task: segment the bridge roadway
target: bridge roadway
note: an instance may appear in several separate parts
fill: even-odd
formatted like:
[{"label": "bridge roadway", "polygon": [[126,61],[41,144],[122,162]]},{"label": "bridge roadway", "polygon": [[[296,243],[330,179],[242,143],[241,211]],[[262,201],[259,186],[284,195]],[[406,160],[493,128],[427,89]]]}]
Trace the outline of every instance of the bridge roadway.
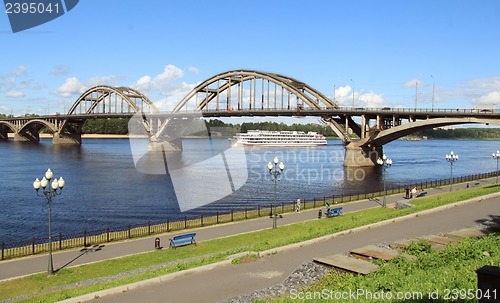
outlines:
[{"label": "bridge roadway", "polygon": [[[401,118],[408,119],[411,117],[418,118],[438,118],[447,117],[500,119],[500,110],[468,109],[436,109],[388,108],[371,108],[349,107],[338,107],[340,108],[304,109],[272,109],[262,108],[237,110],[217,110],[213,109],[198,111],[193,110],[173,112],[168,111],[145,113],[147,118],[198,117],[240,117],[263,116],[310,116],[321,117],[327,115],[333,116],[338,115],[361,116],[365,115],[373,117],[379,115],[389,116],[396,115]],[[13,117],[0,119],[0,121],[12,122],[19,121],[27,121],[40,119],[44,120],[89,119],[130,118],[136,114],[134,111],[129,113],[105,113],[75,114],[69,115],[63,114],[47,115],[28,117]]]},{"label": "bridge roadway", "polygon": [[[261,258],[255,262],[237,265],[222,265],[210,270],[197,270],[171,280],[163,278],[163,283],[156,280],[142,283],[139,288],[129,289],[127,285],[113,290],[106,290],[89,295],[86,299],[81,297],[68,300],[64,302],[94,301],[94,297],[100,297],[97,302],[193,302],[218,302],[228,297],[249,293],[281,282],[299,265],[316,257],[346,252],[352,249],[367,245],[412,238],[433,234],[437,234],[474,225],[500,216],[500,195],[496,194],[492,198],[484,199],[480,198],[468,203],[437,212],[433,212],[408,219],[386,224],[332,239],[319,241],[304,246],[300,245]],[[154,250],[154,237],[118,243],[107,244],[101,251],[82,253],[78,250],[62,252],[54,254],[55,268],[59,268],[68,263],[73,266]],[[260,219],[196,229],[198,242],[272,227],[269,218]],[[46,271],[46,255],[0,262],[0,280]],[[283,219],[280,219],[278,226],[309,220],[317,220],[317,209],[290,214],[285,214]],[[345,213],[373,207],[379,207],[380,201],[370,200],[342,204]],[[448,187],[427,190],[429,195],[448,191]],[[401,194],[387,197],[389,204],[401,199]],[[167,239],[176,234],[169,234],[161,237],[164,246],[168,243]],[[463,185],[454,185],[455,190],[466,187]],[[485,185],[493,180],[481,181],[481,185]],[[419,203],[417,198],[413,203]]]}]

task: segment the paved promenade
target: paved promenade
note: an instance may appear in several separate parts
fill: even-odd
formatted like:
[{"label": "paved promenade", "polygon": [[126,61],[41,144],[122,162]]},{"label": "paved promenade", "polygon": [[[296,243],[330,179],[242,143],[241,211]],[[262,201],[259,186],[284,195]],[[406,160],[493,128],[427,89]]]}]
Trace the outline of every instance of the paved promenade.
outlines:
[{"label": "paved promenade", "polygon": [[[492,215],[500,215],[500,198],[489,198],[451,208],[445,211],[436,212],[393,223],[378,226],[341,237],[315,242],[309,245],[284,250],[274,255],[264,257],[255,262],[237,265],[223,265],[207,271],[200,270],[162,283],[153,282],[139,288],[116,295],[101,297],[99,302],[135,302],[139,301],[156,302],[216,302],[232,296],[248,293],[281,282],[299,265],[316,257],[346,252],[351,249],[371,244],[394,241],[445,232],[477,224],[482,221],[491,219]],[[79,250],[63,252],[54,254],[54,265],[56,269],[67,264],[75,265],[93,262],[111,258],[154,250],[154,237],[118,243],[107,244],[101,251],[82,254]],[[196,229],[198,241],[227,236],[272,227],[272,221],[268,217],[248,221]],[[47,255],[0,262],[0,280],[40,272],[46,271]],[[299,213],[285,214],[283,219],[279,219],[278,226],[307,220],[317,220],[317,209]],[[366,200],[342,205],[345,212],[349,212],[379,206],[380,200]],[[427,190],[429,195],[448,191],[449,187]],[[402,199],[402,194],[388,197],[388,204]],[[173,234],[160,236],[163,246],[167,246],[168,240]],[[171,298],[172,293],[183,293],[182,297]],[[453,189],[464,188],[466,185],[455,185]],[[487,183],[482,181],[482,185]]]},{"label": "paved promenade", "polygon": [[[487,220],[491,220],[493,215],[500,216],[500,196],[484,200],[477,199],[477,201],[450,208],[446,210],[412,217],[408,219],[373,227],[369,229],[322,241],[317,241],[311,244],[284,250],[272,255],[263,257],[254,262],[236,265],[227,264],[210,270],[198,271],[166,281],[153,281],[135,289],[106,296],[102,296],[94,302],[104,303],[160,302],[173,302],[177,303],[190,302],[219,302],[229,297],[251,293],[256,290],[268,287],[281,282],[293,272],[300,264],[313,258],[340,253],[346,253],[350,250],[368,245],[442,233],[476,225]],[[79,300],[70,300],[69,302],[76,302]],[[178,296],[173,294],[183,294]]]}]

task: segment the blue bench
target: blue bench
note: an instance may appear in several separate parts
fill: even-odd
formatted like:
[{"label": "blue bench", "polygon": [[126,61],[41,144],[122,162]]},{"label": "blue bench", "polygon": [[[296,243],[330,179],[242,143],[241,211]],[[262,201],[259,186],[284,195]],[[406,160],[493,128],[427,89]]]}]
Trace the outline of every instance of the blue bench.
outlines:
[{"label": "blue bench", "polygon": [[336,207],[338,208],[333,208],[328,212],[327,210],[326,216],[329,217],[333,217],[341,215],[343,215],[342,211],[342,207]]},{"label": "blue bench", "polygon": [[170,243],[169,245],[170,247],[175,249],[178,246],[180,246],[192,244],[196,244],[196,242],[194,238],[196,235],[196,233],[192,233],[190,234],[186,234],[173,237],[173,239],[169,239]]},{"label": "blue bench", "polygon": [[420,192],[417,196],[416,194],[416,198],[420,197],[424,197],[427,193],[425,190],[424,192]]}]

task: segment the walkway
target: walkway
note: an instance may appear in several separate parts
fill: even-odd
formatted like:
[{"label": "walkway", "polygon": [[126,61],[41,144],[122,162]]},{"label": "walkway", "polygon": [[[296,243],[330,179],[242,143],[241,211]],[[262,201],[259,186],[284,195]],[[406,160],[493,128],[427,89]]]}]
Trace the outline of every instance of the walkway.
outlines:
[{"label": "walkway", "polygon": [[[254,262],[236,265],[229,264],[209,270],[195,272],[166,281],[150,283],[142,287],[124,292],[102,297],[96,302],[103,303],[128,303],[144,301],[151,302],[173,302],[177,303],[190,302],[219,302],[229,297],[245,294],[280,283],[305,261],[309,261],[316,257],[340,253],[345,253],[353,249],[369,245],[442,233],[475,225],[486,220],[491,220],[493,215],[500,216],[500,197],[497,197],[451,208],[445,211],[431,213],[409,219],[372,228],[324,241],[318,241],[310,245],[289,249],[276,254],[263,257]],[[173,299],[171,294],[183,294]],[[78,302],[71,300],[65,302]]]},{"label": "walkway", "polygon": [[[490,215],[500,215],[500,197],[453,208],[445,212],[431,214],[341,237],[300,248],[290,249],[272,256],[262,258],[255,262],[233,266],[223,266],[211,270],[188,275],[160,285],[152,285],[118,295],[101,298],[100,302],[135,302],[148,298],[147,302],[164,302],[171,293],[181,291],[186,295],[174,302],[217,302],[225,298],[246,293],[272,285],[280,282],[302,263],[315,257],[344,252],[362,246],[449,231],[477,224],[481,220],[491,219]],[[72,261],[71,265],[78,265],[153,250],[155,236],[131,241],[107,244],[101,251],[83,254],[78,250],[54,253],[54,265],[56,269]],[[197,239],[200,241],[269,228],[273,225],[268,217],[258,219],[197,229],[192,231],[197,232]],[[0,262],[0,280],[46,271],[47,255],[42,255],[20,259]],[[278,221],[278,225],[317,219],[317,209],[299,213],[287,214]],[[344,213],[379,206],[380,199],[343,204]],[[447,191],[449,187],[427,190],[429,195]],[[388,197],[388,204],[402,199],[402,194]],[[160,236],[164,246],[168,243],[167,239],[174,234]],[[464,188],[466,185],[455,185],[453,189]],[[196,291],[192,291],[192,285],[196,285]],[[487,181],[481,181],[482,186]]]}]

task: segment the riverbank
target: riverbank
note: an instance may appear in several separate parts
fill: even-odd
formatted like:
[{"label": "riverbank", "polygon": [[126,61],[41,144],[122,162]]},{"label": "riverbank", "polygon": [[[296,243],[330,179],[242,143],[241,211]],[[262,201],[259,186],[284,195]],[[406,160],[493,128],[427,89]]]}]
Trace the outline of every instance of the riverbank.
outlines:
[{"label": "riverbank", "polygon": [[[419,198],[414,208],[402,210],[378,207],[355,211],[360,202],[344,205],[345,215],[334,219],[316,219],[316,211],[308,211],[284,216],[277,231],[269,228],[269,219],[261,219],[194,230],[197,234],[198,244],[174,250],[152,251],[153,238],[99,246],[85,250],[57,254],[54,259],[56,268],[62,266],[56,276],[49,279],[42,273],[28,277],[2,282],[0,286],[3,290],[0,300],[22,296],[32,302],[42,299],[48,303],[126,284],[118,292],[126,292],[125,297],[131,299],[136,293],[130,283],[151,279],[144,286],[159,287],[172,292],[172,288],[187,286],[183,282],[201,277],[208,279],[197,285],[201,286],[209,285],[210,289],[191,294],[205,295],[206,302],[230,296],[234,290],[236,295],[271,285],[298,266],[303,260],[332,253],[333,247],[346,250],[347,244],[333,246],[331,241],[342,241],[352,234],[357,235],[355,239],[350,239],[348,245],[358,247],[361,233],[371,233],[365,237],[370,242],[376,236],[394,234],[394,240],[401,239],[410,234],[413,238],[417,226],[421,235],[437,232],[428,230],[434,224],[452,224],[448,227],[434,226],[437,231],[460,228],[488,217],[496,206],[497,201],[487,197],[473,199],[459,203],[451,202],[497,191],[496,187],[461,190],[451,193],[441,193],[435,197]],[[47,256],[40,256],[2,263],[1,273],[24,267],[34,270],[40,266],[42,272]],[[228,261],[224,261],[229,255],[254,251],[259,253],[261,260],[244,264]],[[209,283],[224,278],[235,280],[235,271],[251,283],[240,283],[239,287],[225,287],[229,281],[218,283],[219,288]],[[281,273],[266,279],[248,267],[254,265],[268,273]],[[105,291],[90,297],[106,301],[102,296],[110,292]],[[119,257],[120,253],[129,255],[121,258],[94,263],[99,260]],[[81,262],[91,264],[75,267],[67,267]],[[97,284],[87,285],[84,281],[101,281]],[[149,250],[141,254],[132,248]],[[397,200],[399,196],[392,196],[389,200]],[[181,278],[189,272],[188,280]],[[194,267],[200,267],[190,271],[181,272]],[[439,205],[444,205],[435,210],[429,210]],[[247,231],[240,229],[245,226],[249,227]],[[174,276],[178,278],[164,283]],[[438,194],[442,189],[434,189]],[[394,227],[403,224],[404,228]],[[376,204],[373,200],[365,202]],[[467,221],[462,215],[470,217]],[[114,277],[110,280],[102,280],[106,278]],[[471,217],[476,211],[481,212]],[[378,228],[385,228],[382,233]],[[345,236],[340,237],[336,232]],[[174,272],[179,274],[167,275]]]}]

